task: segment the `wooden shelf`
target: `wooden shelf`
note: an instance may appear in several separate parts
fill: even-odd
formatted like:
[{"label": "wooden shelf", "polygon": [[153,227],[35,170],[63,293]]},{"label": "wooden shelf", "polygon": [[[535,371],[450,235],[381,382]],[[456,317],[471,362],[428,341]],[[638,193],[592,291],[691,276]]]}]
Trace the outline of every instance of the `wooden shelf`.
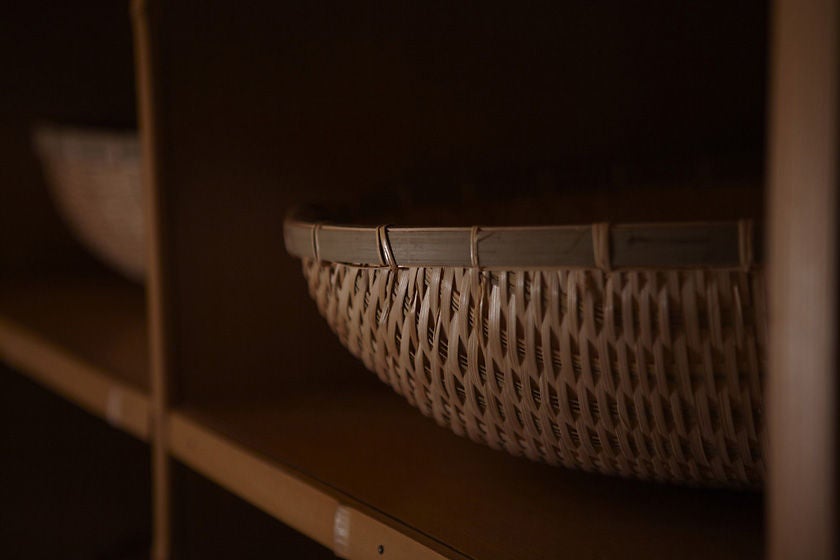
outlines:
[{"label": "wooden shelf", "polygon": [[145,443],[107,425],[60,396],[0,363],[0,445],[4,451],[0,466],[0,558],[133,560],[148,559],[150,532],[150,471],[149,448]]},{"label": "wooden shelf", "polygon": [[[323,382],[290,388],[285,399],[270,403],[248,402],[192,405],[175,414],[169,428],[173,456],[322,544],[332,547],[335,509],[341,503],[368,517],[364,547],[348,558],[367,558],[380,540],[413,541],[446,557],[493,558],[619,557],[630,558],[757,558],[763,556],[762,499],[761,494],[673,487],[590,475],[544,466],[478,446],[433,425],[388,390],[363,382],[355,386],[331,386]],[[415,547],[416,557],[426,557]]]},{"label": "wooden shelf", "polygon": [[95,265],[81,271],[28,278],[4,279],[0,286],[0,359],[42,385],[114,425],[145,441],[149,435],[149,385],[145,302],[143,288]]},{"label": "wooden shelf", "polygon": [[[209,428],[191,413],[174,413],[170,419],[168,436],[173,456],[188,466],[316,542],[332,549],[338,556],[346,558],[368,558],[377,556],[380,545],[394,557],[405,558],[427,558],[462,557],[451,552],[444,557],[434,550],[446,548],[414,530],[397,522],[385,523],[380,515],[346,497],[342,504],[333,489],[285,466],[265,459],[259,454]],[[353,527],[346,537],[337,537],[338,523]],[[356,507],[346,504],[355,503]]]},{"label": "wooden shelf", "polygon": [[[172,473],[173,511],[172,515],[173,533],[173,547],[172,556],[181,560],[216,558],[284,558],[314,560],[336,560],[331,549],[324,547],[278,521],[187,467],[176,464]],[[231,527],[236,527],[236,536],[231,535]]]}]

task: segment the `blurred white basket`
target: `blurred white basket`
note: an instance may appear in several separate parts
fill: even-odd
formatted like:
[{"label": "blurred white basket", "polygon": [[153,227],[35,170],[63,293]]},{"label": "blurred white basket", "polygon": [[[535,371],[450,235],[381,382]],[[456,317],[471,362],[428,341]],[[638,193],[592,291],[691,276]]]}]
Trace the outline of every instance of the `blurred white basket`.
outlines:
[{"label": "blurred white basket", "polygon": [[146,273],[144,203],[140,177],[140,149],[137,133],[102,130],[43,126],[35,129],[33,136],[35,147],[42,162],[45,175],[54,199],[63,217],[79,240],[97,256],[133,280],[143,281]]}]

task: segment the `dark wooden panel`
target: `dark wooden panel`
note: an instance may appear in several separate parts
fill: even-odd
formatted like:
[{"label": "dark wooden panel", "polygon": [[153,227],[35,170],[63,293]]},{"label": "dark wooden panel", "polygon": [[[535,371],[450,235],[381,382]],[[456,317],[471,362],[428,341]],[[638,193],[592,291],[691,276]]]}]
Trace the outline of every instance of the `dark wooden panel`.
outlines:
[{"label": "dark wooden panel", "polygon": [[[372,189],[437,168],[453,173],[551,163],[589,179],[588,187],[607,181],[612,190],[583,191],[561,181],[556,188],[574,192],[582,213],[565,206],[559,216],[580,221],[592,214],[682,219],[725,217],[745,208],[760,216],[763,160],[766,7],[762,2],[712,3],[688,7],[663,2],[640,9],[625,2],[549,2],[527,7],[494,1],[481,7],[398,3],[385,6],[258,3],[243,7],[221,1],[161,4],[156,28],[161,32],[160,97],[163,189],[171,257],[167,262],[177,370],[188,398],[271,393],[278,376],[306,376],[312,370],[348,371],[352,362],[333,340],[307,300],[297,264],[283,252],[282,218],[292,204],[320,199],[357,199]],[[706,195],[696,176],[713,186],[731,175],[750,178],[753,188],[737,202]],[[650,176],[660,185],[614,202],[611,192],[643,183]],[[663,185],[680,186],[684,193],[662,198]],[[501,185],[502,193],[516,191],[516,182]]]},{"label": "dark wooden panel", "polygon": [[0,554],[3,558],[105,560],[126,560],[148,558],[151,513],[149,503],[150,488],[149,451],[145,444],[113,428],[62,399],[35,385],[25,377],[0,366],[0,446],[3,450],[0,469]]}]

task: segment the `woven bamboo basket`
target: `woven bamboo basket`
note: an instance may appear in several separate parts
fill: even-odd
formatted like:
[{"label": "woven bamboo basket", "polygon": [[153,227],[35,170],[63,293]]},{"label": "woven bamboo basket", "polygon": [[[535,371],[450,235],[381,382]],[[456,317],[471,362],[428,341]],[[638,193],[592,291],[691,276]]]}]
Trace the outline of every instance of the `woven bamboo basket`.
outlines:
[{"label": "woven bamboo basket", "polygon": [[286,251],[303,260],[303,272],[317,307],[346,348],[415,407],[455,433],[497,449],[550,464],[613,475],[691,484],[755,487],[764,477],[762,391],[766,341],[765,293],[762,270],[754,263],[752,222],[606,225],[504,228],[423,228],[347,226],[308,221],[292,216],[285,221]]},{"label": "woven bamboo basket", "polygon": [[145,274],[145,234],[143,194],[140,178],[140,157],[139,140],[135,133],[58,127],[39,127],[34,131],[33,138],[53,198],[62,216],[76,237],[95,255],[131,279],[143,281]]}]

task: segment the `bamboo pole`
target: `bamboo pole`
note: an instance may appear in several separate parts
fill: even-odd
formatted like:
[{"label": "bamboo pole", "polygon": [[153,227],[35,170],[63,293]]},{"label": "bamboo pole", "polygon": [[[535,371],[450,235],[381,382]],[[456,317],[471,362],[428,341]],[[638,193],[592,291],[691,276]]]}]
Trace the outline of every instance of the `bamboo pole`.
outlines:
[{"label": "bamboo pole", "polygon": [[134,29],[135,66],[137,85],[138,115],[142,160],[141,172],[146,200],[147,246],[147,310],[149,322],[151,381],[150,439],[152,459],[152,490],[153,538],[151,556],[152,560],[167,560],[171,557],[170,486],[170,465],[166,422],[168,405],[171,398],[167,364],[167,337],[165,318],[166,301],[164,285],[163,206],[159,181],[160,171],[160,152],[154,64],[155,60],[148,1],[144,0],[132,0],[132,17]]},{"label": "bamboo pole", "polygon": [[836,252],[838,120],[838,6],[835,0],[776,0],[772,33],[772,48],[769,162],[769,201],[768,278],[770,298],[768,408],[769,435],[768,498],[768,550],[771,559],[806,558],[816,560],[836,557],[836,524],[835,451],[837,432],[836,395],[837,291]]}]

